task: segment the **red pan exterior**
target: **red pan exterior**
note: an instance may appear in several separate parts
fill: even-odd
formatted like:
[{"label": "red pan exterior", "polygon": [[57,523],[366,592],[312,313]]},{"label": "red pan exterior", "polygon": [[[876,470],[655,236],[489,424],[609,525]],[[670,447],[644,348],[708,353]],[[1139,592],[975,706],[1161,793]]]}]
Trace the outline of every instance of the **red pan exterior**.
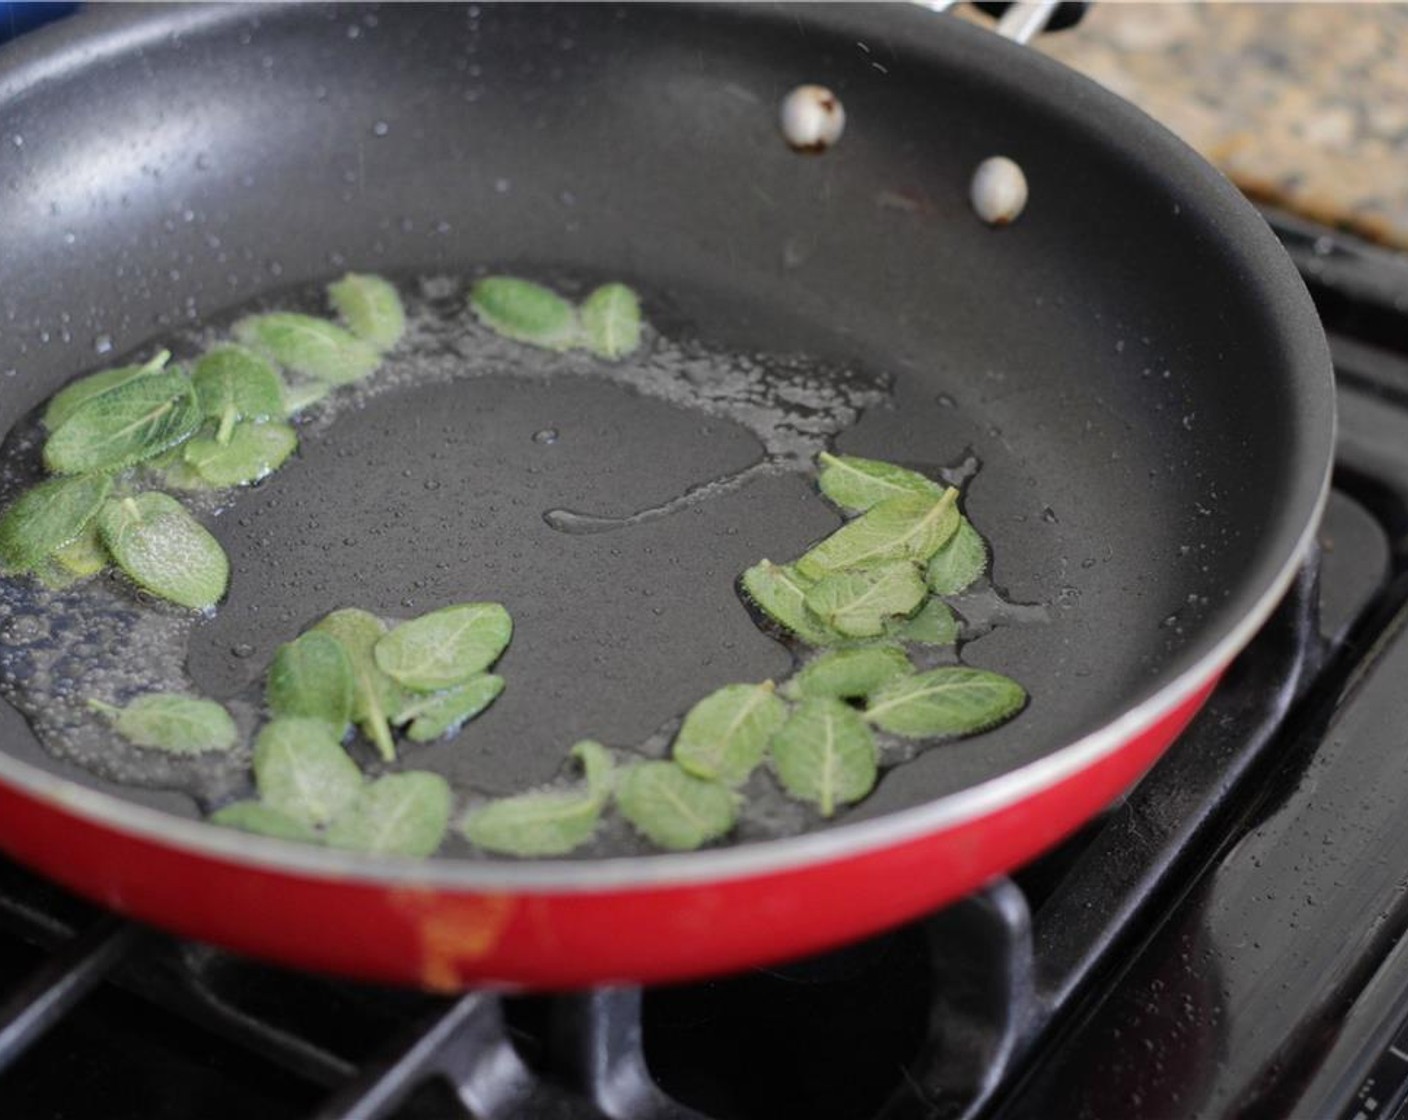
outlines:
[{"label": "red pan exterior", "polygon": [[613,982],[656,982],[716,974],[821,950],[901,922],[958,897],[1041,852],[1111,802],[1149,767],[1201,707],[1216,681],[1219,671],[1152,725],[1080,770],[1000,808],[906,840],[824,862],[806,862],[744,877],[619,889],[586,887],[497,893],[333,879],[233,862],[126,832],[0,784],[3,847],[13,856],[104,905],[197,939],[299,967],[440,990],[476,985],[566,988]]}]

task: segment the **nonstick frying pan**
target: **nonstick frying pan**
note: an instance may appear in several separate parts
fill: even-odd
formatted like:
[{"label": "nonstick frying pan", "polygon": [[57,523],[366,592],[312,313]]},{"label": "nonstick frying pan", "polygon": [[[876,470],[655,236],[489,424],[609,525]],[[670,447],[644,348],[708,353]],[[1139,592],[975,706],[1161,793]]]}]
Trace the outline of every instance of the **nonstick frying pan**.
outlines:
[{"label": "nonstick frying pan", "polygon": [[[100,902],[182,933],[304,967],[437,987],[655,981],[723,971],[834,945],[920,913],[1035,855],[1118,796],[1182,728],[1303,562],[1325,494],[1334,426],[1328,352],[1303,285],[1259,217],[1217,173],[1139,112],[1065,69],[961,22],[910,7],[95,7],[0,54],[1,431],[75,375],[155,344],[193,319],[216,321],[351,267],[405,278],[492,270],[636,284],[661,331],[743,353],[796,354],[893,378],[893,395],[836,438],[841,451],[927,465],[981,460],[965,501],[994,548],[994,580],[1015,601],[1046,605],[1047,623],[999,629],[964,649],[965,661],[1011,673],[1031,691],[1029,709],[998,731],[934,748],[886,774],[873,797],[832,824],[799,836],[676,855],[545,861],[372,859],[204,826],[184,798],[120,787],[50,759],[18,713],[0,706],[0,847]],[[275,646],[330,609],[352,604],[394,615],[476,597],[506,601],[518,622],[502,699],[456,747],[422,751],[415,762],[500,794],[552,779],[575,737],[634,742],[720,684],[786,674],[788,654],[754,625],[734,594],[732,578],[759,557],[789,558],[837,524],[802,474],[763,478],[707,504],[615,533],[564,536],[540,518],[552,506],[619,512],[650,505],[757,459],[748,433],[610,386],[558,380],[528,387],[489,380],[392,394],[348,418],[213,526],[235,565],[229,602],[196,632],[189,668],[204,693],[229,696],[260,674]],[[849,114],[842,142],[819,158],[790,152],[776,131],[779,98],[804,81],[830,86]],[[995,231],[974,219],[966,198],[972,168],[997,152],[1025,167],[1032,198],[1015,226]]]}]

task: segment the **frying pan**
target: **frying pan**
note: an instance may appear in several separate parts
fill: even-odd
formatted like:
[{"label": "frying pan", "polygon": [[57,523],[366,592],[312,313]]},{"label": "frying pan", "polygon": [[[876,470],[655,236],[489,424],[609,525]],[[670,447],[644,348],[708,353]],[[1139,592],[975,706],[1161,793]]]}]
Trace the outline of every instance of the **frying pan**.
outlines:
[{"label": "frying pan", "polygon": [[[1030,689],[1029,709],[998,731],[927,750],[837,821],[790,838],[748,838],[697,853],[540,861],[367,858],[205,826],[184,797],[121,787],[50,758],[17,713],[0,705],[0,847],[100,902],[190,936],[304,967],[420,985],[564,986],[696,976],[817,950],[918,915],[1036,854],[1111,801],[1159,756],[1275,604],[1306,553],[1326,490],[1334,426],[1328,351],[1303,286],[1259,217],[1217,173],[1139,112],[1068,71],[984,32],[915,7],[395,7],[99,7],[17,43],[0,56],[1,430],[8,429],[72,376],[152,346],[193,318],[216,322],[352,267],[405,279],[494,269],[580,284],[618,278],[637,286],[662,333],[743,354],[796,354],[893,378],[891,395],[835,438],[839,450],[921,465],[980,459],[966,506],[993,546],[995,582],[1015,601],[1045,605],[1048,622],[999,629],[963,649],[966,662],[1010,673]],[[760,449],[743,429],[592,381],[485,379],[393,393],[344,419],[213,526],[234,563],[229,601],[194,633],[189,670],[204,694],[225,698],[258,678],[276,646],[331,609],[352,604],[395,616],[473,597],[504,600],[517,620],[504,697],[453,746],[420,750],[413,762],[495,795],[550,781],[577,736],[632,744],[720,684],[786,674],[789,656],[739,606],[731,581],[759,557],[789,558],[837,525],[803,474],[769,476],[693,509],[609,534],[563,535],[541,519],[552,506],[622,514],[751,463]],[[826,83],[847,107],[847,134],[822,157],[795,155],[776,134],[778,100],[801,82]],[[976,222],[965,197],[973,167],[994,152],[1017,159],[1032,185],[1028,209],[1009,230]]]}]

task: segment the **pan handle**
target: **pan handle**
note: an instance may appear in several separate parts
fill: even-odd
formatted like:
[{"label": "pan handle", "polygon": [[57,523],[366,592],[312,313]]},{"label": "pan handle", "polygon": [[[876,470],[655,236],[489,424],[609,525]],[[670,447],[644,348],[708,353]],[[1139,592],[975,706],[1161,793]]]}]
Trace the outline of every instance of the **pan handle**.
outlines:
[{"label": "pan handle", "polygon": [[[1061,30],[1073,26],[1082,19],[1088,6],[1086,0],[1014,0],[1014,2],[977,2],[974,6],[998,20],[995,30],[1001,36],[1019,44],[1025,44],[1041,32]],[[937,12],[954,6],[959,0],[915,0],[923,6]]]}]

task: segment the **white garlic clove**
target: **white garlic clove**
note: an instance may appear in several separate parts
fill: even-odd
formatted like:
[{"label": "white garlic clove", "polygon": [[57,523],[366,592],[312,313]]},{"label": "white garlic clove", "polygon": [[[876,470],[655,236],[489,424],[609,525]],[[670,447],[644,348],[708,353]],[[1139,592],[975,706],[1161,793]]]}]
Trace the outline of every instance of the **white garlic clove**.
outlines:
[{"label": "white garlic clove", "polygon": [[826,87],[807,83],[792,90],[782,102],[780,112],[780,127],[785,140],[796,151],[813,154],[824,152],[838,141],[844,130],[846,116],[844,108],[838,98]]},{"label": "white garlic clove", "polygon": [[1028,198],[1028,183],[1020,165],[1005,156],[993,156],[981,162],[974,173],[970,189],[970,198],[973,209],[983,221],[995,226],[1009,225],[1022,213]]}]

